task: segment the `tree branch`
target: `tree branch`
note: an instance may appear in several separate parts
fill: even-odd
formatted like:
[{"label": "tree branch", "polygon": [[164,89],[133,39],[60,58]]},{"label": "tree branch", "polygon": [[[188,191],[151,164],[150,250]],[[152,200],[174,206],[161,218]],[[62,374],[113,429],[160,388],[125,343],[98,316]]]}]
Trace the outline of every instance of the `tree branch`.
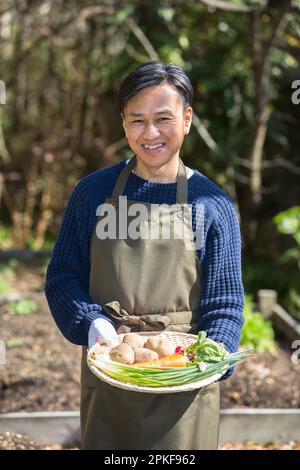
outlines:
[{"label": "tree branch", "polygon": [[127,44],[125,49],[129,56],[136,60],[138,62],[143,63],[147,61],[148,60],[148,56],[145,56],[137,51],[135,49],[132,45],[128,44]]},{"label": "tree branch", "polygon": [[215,0],[200,0],[200,3],[202,3],[209,7],[215,8],[216,9],[220,9],[224,11],[237,12],[245,13],[249,13],[253,11],[253,7],[250,7],[246,5],[238,5],[231,3],[227,1]]},{"label": "tree branch", "polygon": [[197,115],[193,112],[193,124],[199,134],[205,143],[212,151],[216,151],[218,150],[218,146],[217,144],[211,136],[206,128]]},{"label": "tree branch", "polygon": [[272,51],[283,32],[286,24],[286,15],[291,6],[292,0],[284,0],[280,5],[280,9],[273,23],[272,32],[264,46],[260,33],[261,26],[260,21],[260,10],[255,9],[250,15],[252,35],[253,69],[255,80],[255,120],[253,128],[252,137],[249,148],[249,159],[251,163],[250,188],[252,196],[252,201],[255,206],[261,203],[261,190],[262,182],[261,178],[263,154],[263,149],[265,141],[270,112],[270,67]]},{"label": "tree branch", "polygon": [[268,67],[271,53],[276,44],[277,41],[283,33],[286,25],[286,19],[287,21],[286,14],[288,10],[289,10],[291,6],[292,0],[286,0],[282,2],[282,7],[277,16],[274,25],[272,33],[269,39],[265,45],[262,52],[261,65],[261,69],[259,79],[261,81],[266,68]]},{"label": "tree branch", "polygon": [[6,163],[10,162],[11,160],[11,156],[8,151],[6,146],[5,141],[2,124],[2,109],[0,104],[0,158],[2,157],[3,162]]},{"label": "tree branch", "polygon": [[[296,175],[300,175],[300,167],[299,167],[293,163],[285,159],[278,157],[271,161],[263,162],[261,166],[262,169],[274,168],[275,167],[282,167],[286,169]],[[239,157],[235,157],[233,161],[233,163],[235,163],[239,164],[239,165],[249,169],[253,169],[254,166],[252,162],[247,159]]]},{"label": "tree branch", "polygon": [[130,17],[129,17],[125,20],[129,27],[145,49],[151,60],[155,59],[159,60],[159,57],[157,53],[149,40],[141,29],[135,21]]}]

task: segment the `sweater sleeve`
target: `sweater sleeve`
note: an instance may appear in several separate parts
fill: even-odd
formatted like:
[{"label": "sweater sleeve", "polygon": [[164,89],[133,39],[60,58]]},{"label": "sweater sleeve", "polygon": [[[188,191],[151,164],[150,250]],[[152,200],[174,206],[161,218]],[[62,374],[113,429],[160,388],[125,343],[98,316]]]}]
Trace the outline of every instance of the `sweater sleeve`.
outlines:
[{"label": "sweater sleeve", "polygon": [[89,283],[90,262],[89,257],[91,235],[88,224],[90,208],[88,204],[87,192],[83,179],[75,188],[65,209],[62,222],[47,271],[45,287],[45,292],[49,307],[55,321],[62,334],[72,343],[80,345],[87,345],[89,327],[94,319],[102,317],[114,324],[103,312],[101,306],[93,302],[88,293]]},{"label": "sweater sleeve", "polygon": [[[205,255],[202,262],[203,280],[202,293],[200,303],[200,313],[199,330],[205,330],[210,338],[218,342],[222,342],[228,351],[232,353],[238,350],[243,322],[244,291],[242,282],[241,261],[241,240],[239,223],[235,209],[230,199],[226,197],[221,205],[221,210],[218,217],[214,219],[207,233]],[[232,366],[220,380],[226,379],[233,374],[236,367]]]}]

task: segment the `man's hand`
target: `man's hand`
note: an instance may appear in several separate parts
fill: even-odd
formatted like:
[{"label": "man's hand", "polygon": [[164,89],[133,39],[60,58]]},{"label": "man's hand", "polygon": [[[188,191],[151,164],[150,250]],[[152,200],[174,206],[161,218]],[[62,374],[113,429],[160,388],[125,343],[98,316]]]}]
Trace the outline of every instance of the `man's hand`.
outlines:
[{"label": "man's hand", "polygon": [[111,323],[103,318],[98,318],[93,321],[90,327],[88,335],[88,344],[90,348],[100,340],[104,341],[107,344],[111,347],[116,345],[118,342],[118,338],[117,333],[115,329]]}]

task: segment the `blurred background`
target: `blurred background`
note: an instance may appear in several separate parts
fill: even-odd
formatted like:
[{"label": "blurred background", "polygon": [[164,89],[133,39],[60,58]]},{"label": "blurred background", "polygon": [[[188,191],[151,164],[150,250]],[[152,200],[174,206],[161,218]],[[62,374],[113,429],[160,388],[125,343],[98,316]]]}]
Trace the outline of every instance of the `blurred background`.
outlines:
[{"label": "blurred background", "polygon": [[[125,138],[117,103],[117,90],[123,78],[138,65],[155,58],[181,66],[189,76],[195,91],[193,126],[180,154],[186,165],[197,169],[228,192],[234,203],[240,219],[243,245],[243,277],[246,294],[245,323],[242,341],[270,354],[280,347],[291,355],[291,342],[275,346],[276,323],[258,311],[257,292],[262,289],[272,290],[277,296],[276,301],[295,322],[300,321],[300,184],[300,90],[300,60],[300,0],[158,0],[146,1],[2,0],[0,6],[0,79],[6,84],[6,101],[0,105],[0,292],[3,308],[2,337],[9,341],[12,355],[26,344],[28,337],[18,330],[20,315],[33,315],[44,309],[34,295],[43,291],[45,271],[67,202],[77,181],[90,172],[113,164],[132,155]],[[248,404],[241,397],[242,391],[239,397],[232,395],[223,406],[270,406],[255,400]],[[293,398],[284,398],[278,406],[300,407],[300,399],[295,369],[295,386]],[[29,409],[22,404],[2,410]],[[48,409],[49,403],[40,402],[41,409]],[[59,398],[55,395],[54,401],[58,407]],[[42,254],[38,259],[32,252]],[[9,393],[7,387],[1,393]]]}]

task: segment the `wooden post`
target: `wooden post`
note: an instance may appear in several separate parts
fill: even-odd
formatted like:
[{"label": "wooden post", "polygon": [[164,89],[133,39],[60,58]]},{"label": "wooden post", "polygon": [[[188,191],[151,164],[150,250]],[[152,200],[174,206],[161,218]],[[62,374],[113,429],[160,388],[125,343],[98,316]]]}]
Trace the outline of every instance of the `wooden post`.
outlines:
[{"label": "wooden post", "polygon": [[274,290],[266,289],[262,289],[257,292],[258,298],[258,305],[259,309],[263,314],[265,318],[267,318],[272,315],[273,309],[277,303],[277,292]]}]

